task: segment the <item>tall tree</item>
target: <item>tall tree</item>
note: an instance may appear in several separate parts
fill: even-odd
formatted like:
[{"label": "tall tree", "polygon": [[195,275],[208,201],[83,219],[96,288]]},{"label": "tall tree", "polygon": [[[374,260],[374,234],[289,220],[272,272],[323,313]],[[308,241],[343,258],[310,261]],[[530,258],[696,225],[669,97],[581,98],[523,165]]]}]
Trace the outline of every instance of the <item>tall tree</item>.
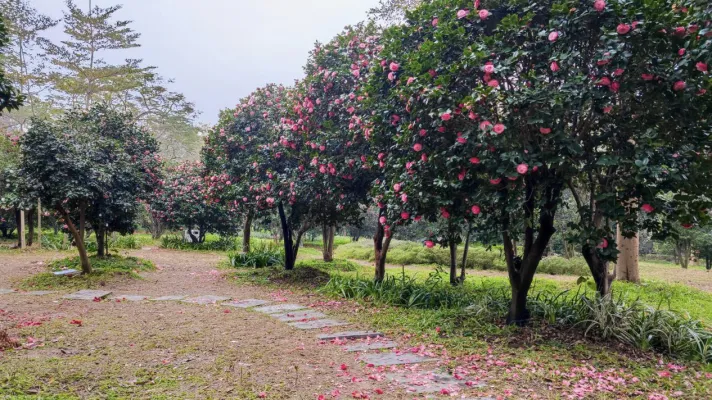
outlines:
[{"label": "tall tree", "polygon": [[50,108],[48,104],[42,101],[42,97],[47,93],[49,86],[49,75],[43,52],[40,44],[43,32],[57,25],[58,21],[40,13],[26,0],[6,0],[0,3],[0,11],[7,26],[11,43],[3,60],[6,70],[8,79],[12,81],[26,99],[25,106],[17,112],[5,117],[9,122],[3,124],[8,128],[16,128],[21,131],[25,130],[27,120],[32,116],[43,115],[49,112]]},{"label": "tall tree", "polygon": [[111,64],[103,58],[106,53],[115,50],[121,50],[139,47],[137,40],[141,36],[129,27],[130,21],[113,21],[115,13],[121,9],[120,5],[104,8],[93,6],[90,0],[88,10],[84,11],[71,0],[65,0],[68,10],[64,14],[64,31],[68,38],[57,45],[47,41],[43,41],[52,63],[60,69],[53,74],[54,85],[61,101],[72,106],[82,105],[87,109],[98,99],[119,92],[124,89],[122,78],[141,72],[140,60],[128,59],[119,64]]}]

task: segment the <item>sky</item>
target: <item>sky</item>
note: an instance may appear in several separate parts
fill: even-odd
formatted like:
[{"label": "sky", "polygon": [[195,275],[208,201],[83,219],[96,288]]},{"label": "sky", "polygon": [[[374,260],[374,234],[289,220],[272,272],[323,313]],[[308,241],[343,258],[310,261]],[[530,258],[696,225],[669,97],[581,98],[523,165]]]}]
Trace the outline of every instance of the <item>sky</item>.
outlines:
[{"label": "sky", "polygon": [[[92,0],[94,5],[105,7],[121,3],[124,7],[115,14],[117,19],[134,21],[130,26],[141,35],[140,48],[121,51],[105,58],[109,61],[136,58],[143,59],[145,65],[155,65],[161,75],[176,80],[171,89],[183,93],[202,112],[197,121],[212,124],[217,122],[219,110],[233,106],[255,89],[268,83],[280,83],[289,85],[303,76],[303,68],[309,52],[316,41],[326,42],[348,25],[357,23],[365,19],[368,10],[378,4],[378,0]],[[31,0],[32,4],[42,13],[60,19],[65,6],[63,0]],[[64,35],[61,28],[50,30],[46,35],[50,40],[59,41]],[[89,0],[74,0],[78,6],[88,9]]]}]

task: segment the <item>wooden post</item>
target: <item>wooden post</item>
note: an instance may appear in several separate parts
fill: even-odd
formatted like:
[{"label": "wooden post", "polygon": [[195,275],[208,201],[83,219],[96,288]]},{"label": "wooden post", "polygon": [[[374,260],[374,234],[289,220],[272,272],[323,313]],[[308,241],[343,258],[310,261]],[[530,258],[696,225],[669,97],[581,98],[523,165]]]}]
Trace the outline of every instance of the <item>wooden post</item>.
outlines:
[{"label": "wooden post", "polygon": [[26,245],[25,244],[25,211],[20,209],[20,249],[25,249]]},{"label": "wooden post", "polygon": [[37,209],[37,242],[38,248],[42,249],[42,241],[41,243],[42,235],[42,228],[41,221],[42,215],[41,206],[41,202],[38,198]]}]

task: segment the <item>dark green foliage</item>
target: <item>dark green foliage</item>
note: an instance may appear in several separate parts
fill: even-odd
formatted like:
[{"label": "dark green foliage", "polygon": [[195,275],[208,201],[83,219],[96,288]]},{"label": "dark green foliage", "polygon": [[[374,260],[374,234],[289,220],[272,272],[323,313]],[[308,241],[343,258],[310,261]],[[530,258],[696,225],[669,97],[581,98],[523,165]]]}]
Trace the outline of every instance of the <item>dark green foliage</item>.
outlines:
[{"label": "dark green foliage", "polygon": [[238,249],[239,244],[235,239],[227,237],[221,237],[217,240],[207,240],[202,243],[187,243],[182,237],[176,236],[168,235],[161,238],[161,247],[166,249],[187,250],[212,251],[234,251]]},{"label": "dark green foliage", "polygon": [[227,255],[231,266],[238,268],[263,268],[278,265],[282,265],[282,261],[284,257],[283,250],[276,244],[262,242],[256,246],[252,246],[251,251],[244,253],[231,253]]}]

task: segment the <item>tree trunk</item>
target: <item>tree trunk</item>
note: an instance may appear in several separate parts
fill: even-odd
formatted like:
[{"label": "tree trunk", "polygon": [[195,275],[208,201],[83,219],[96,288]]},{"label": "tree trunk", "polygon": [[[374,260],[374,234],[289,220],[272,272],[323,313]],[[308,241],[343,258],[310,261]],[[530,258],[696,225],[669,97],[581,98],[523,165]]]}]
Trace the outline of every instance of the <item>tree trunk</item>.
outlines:
[{"label": "tree trunk", "polygon": [[249,212],[246,217],[243,229],[243,233],[242,252],[245,253],[250,253],[250,248],[251,230],[253,218],[253,213]]},{"label": "tree trunk", "polygon": [[187,230],[188,234],[191,239],[191,243],[199,243],[200,241],[200,239],[193,234],[192,229],[193,228],[188,228]]},{"label": "tree trunk", "polygon": [[22,212],[18,209],[16,209],[15,212],[16,225],[17,229],[18,237],[17,247],[20,248],[22,240],[21,239],[24,232],[22,228],[21,217],[20,213]]},{"label": "tree trunk", "polygon": [[706,270],[708,271],[712,270],[712,258],[708,257],[705,259],[706,263]]},{"label": "tree trunk", "polygon": [[293,247],[293,256],[295,264],[298,256],[299,248],[300,248],[303,237],[303,236],[306,232],[306,230],[301,230],[297,232],[297,236]]},{"label": "tree trunk", "polygon": [[597,248],[590,245],[585,245],[582,250],[582,254],[588,265],[593,277],[597,290],[601,297],[610,296],[612,283],[616,279],[616,275],[609,272],[609,264],[607,261],[603,260],[598,257]]},{"label": "tree trunk", "polygon": [[34,226],[34,209],[29,209],[27,212],[26,221],[27,231],[28,229],[28,234],[26,237],[26,243],[28,247],[32,247],[34,240],[34,235],[35,231]]},{"label": "tree trunk", "polygon": [[82,270],[82,274],[90,274],[92,270],[84,243],[84,238],[76,228],[68,214],[66,210],[58,204],[57,209],[63,217],[71,233],[75,240],[81,262]]},{"label": "tree trunk", "polygon": [[323,260],[326,262],[333,262],[333,247],[335,232],[335,227],[330,225],[324,224],[322,228],[322,234]]},{"label": "tree trunk", "polygon": [[460,282],[464,284],[466,277],[466,272],[467,260],[470,242],[471,233],[471,229],[469,225],[468,224],[468,229],[465,242],[461,267],[461,271]]},{"label": "tree trunk", "polygon": [[623,236],[619,226],[617,229],[617,238],[619,254],[616,266],[616,279],[623,281],[627,281],[636,283],[640,283],[639,268],[639,238],[637,234],[631,238],[626,238]]},{"label": "tree trunk", "polygon": [[279,202],[278,208],[282,230],[283,240],[285,252],[285,270],[293,270],[295,266],[294,248],[291,228],[288,223],[282,202]]},{"label": "tree trunk", "polygon": [[100,226],[99,226],[95,229],[97,244],[97,256],[103,258],[105,257],[105,239],[104,228]]},{"label": "tree trunk", "polygon": [[386,234],[384,227],[378,222],[376,234],[374,236],[374,247],[375,269],[375,282],[382,282],[385,278],[385,269],[387,254],[392,237],[392,233]]},{"label": "tree trunk", "polygon": [[455,239],[450,239],[448,244],[450,252],[450,284],[453,286],[457,286],[459,283],[457,272],[457,245]]},{"label": "tree trunk", "polygon": [[507,324],[521,326],[525,325],[529,320],[531,316],[527,306],[528,292],[531,285],[523,285],[520,287],[511,286],[512,299],[510,306],[509,313],[507,317]]}]

